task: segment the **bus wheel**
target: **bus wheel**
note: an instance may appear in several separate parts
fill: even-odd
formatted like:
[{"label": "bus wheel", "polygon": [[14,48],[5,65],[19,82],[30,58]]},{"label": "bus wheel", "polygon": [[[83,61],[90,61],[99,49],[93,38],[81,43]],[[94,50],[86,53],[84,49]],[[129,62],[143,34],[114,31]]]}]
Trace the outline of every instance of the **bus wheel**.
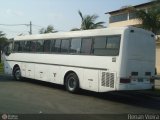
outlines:
[{"label": "bus wheel", "polygon": [[66,78],[65,86],[66,86],[67,91],[71,92],[72,93],[76,93],[79,89],[79,81],[78,76],[74,73],[70,73]]},{"label": "bus wheel", "polygon": [[14,79],[17,80],[21,80],[22,76],[21,78],[21,71],[19,67],[16,67],[13,72]]}]

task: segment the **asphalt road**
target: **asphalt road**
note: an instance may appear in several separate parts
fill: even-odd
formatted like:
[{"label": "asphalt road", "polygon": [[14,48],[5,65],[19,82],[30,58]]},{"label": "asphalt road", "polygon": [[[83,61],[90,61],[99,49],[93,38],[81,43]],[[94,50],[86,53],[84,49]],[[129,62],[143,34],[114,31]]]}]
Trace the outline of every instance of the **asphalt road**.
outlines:
[{"label": "asphalt road", "polygon": [[30,114],[37,114],[41,113],[50,114],[114,114],[137,113],[159,113],[160,111],[160,97],[155,96],[151,96],[149,95],[136,92],[116,92],[102,93],[98,93],[82,90],[77,94],[73,94],[66,92],[63,86],[62,86],[49,83],[41,82],[35,80],[31,80],[27,79],[23,81],[17,81],[11,80],[13,79],[9,77],[5,77],[1,75],[0,78],[0,113],[12,113],[19,114],[17,113]]}]

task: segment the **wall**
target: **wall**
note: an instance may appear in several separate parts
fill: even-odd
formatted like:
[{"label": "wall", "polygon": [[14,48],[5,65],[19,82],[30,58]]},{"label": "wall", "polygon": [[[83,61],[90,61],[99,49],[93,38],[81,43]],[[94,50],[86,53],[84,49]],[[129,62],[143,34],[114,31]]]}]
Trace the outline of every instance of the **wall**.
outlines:
[{"label": "wall", "polygon": [[120,27],[127,26],[138,25],[142,23],[140,21],[136,19],[132,19],[132,20],[121,21],[119,22],[109,23],[109,27]]},{"label": "wall", "polygon": [[159,74],[160,76],[160,44],[157,44],[156,51],[156,62],[157,74]]}]

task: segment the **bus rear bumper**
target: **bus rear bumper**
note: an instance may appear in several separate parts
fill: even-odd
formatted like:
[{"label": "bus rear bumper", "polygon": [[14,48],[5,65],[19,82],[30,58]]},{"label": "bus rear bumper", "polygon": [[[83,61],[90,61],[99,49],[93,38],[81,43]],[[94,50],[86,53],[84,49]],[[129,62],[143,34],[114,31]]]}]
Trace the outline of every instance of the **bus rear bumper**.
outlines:
[{"label": "bus rear bumper", "polygon": [[119,88],[118,86],[117,90],[143,90],[152,89],[154,86],[154,84],[146,83],[141,83],[137,84],[119,84]]}]

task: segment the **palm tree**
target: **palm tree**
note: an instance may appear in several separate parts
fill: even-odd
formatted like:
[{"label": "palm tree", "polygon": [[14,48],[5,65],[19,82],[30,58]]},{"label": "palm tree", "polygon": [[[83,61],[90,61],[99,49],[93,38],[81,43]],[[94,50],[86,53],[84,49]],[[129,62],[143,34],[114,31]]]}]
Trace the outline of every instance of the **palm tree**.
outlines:
[{"label": "palm tree", "polygon": [[48,25],[47,28],[41,28],[39,32],[41,34],[50,33],[54,33],[58,31],[55,31],[54,27],[52,25]]},{"label": "palm tree", "polygon": [[159,32],[160,28],[160,5],[156,3],[159,3],[160,1],[160,0],[156,0],[152,7],[147,11],[149,12],[147,12],[144,10],[136,10],[136,15],[138,19],[142,22],[142,28],[149,30],[156,34]]},{"label": "palm tree", "polygon": [[82,16],[84,15],[80,12],[82,11],[78,11],[78,12],[80,16],[82,21],[81,25],[81,29],[84,30],[90,29],[103,28],[104,26],[103,27],[104,22],[99,22],[95,23],[96,19],[100,16],[94,15],[96,14],[92,15],[88,15]]},{"label": "palm tree", "polygon": [[1,61],[1,52],[4,46],[7,42],[7,38],[6,38],[4,33],[1,31],[0,32],[0,63]]}]

